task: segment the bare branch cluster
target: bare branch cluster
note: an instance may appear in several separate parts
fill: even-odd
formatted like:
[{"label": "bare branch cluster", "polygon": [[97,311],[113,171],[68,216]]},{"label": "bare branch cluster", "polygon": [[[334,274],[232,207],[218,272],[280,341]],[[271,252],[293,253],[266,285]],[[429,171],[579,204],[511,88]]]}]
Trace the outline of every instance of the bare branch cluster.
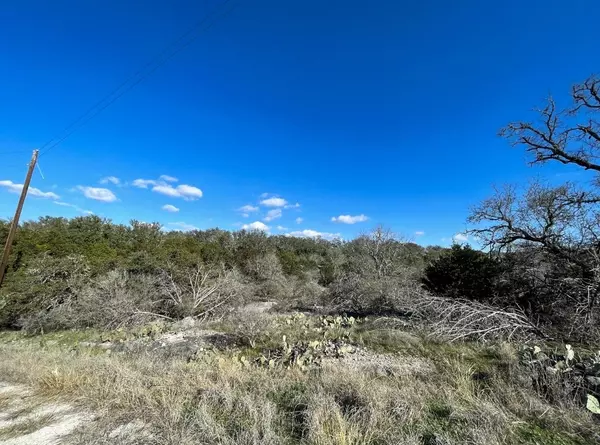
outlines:
[{"label": "bare branch cluster", "polygon": [[184,314],[200,317],[205,317],[215,313],[219,308],[236,296],[237,290],[233,282],[231,272],[225,271],[222,267],[210,266],[199,262],[194,268],[190,269],[180,278],[176,279],[172,273],[164,271],[161,286],[164,293],[175,308]]},{"label": "bare branch cluster", "polygon": [[[404,253],[403,243],[392,231],[381,226],[377,226],[375,229],[368,233],[362,235],[354,241],[357,253],[365,255],[368,262],[372,265],[375,275],[379,278],[391,276],[395,274],[399,259]],[[363,269],[368,264],[362,264]]]},{"label": "bare branch cluster", "polygon": [[573,87],[571,95],[574,103],[565,109],[558,110],[554,100],[549,98],[546,106],[538,111],[540,119],[539,123],[523,122],[515,122],[511,123],[501,130],[500,134],[511,139],[514,145],[523,145],[528,153],[533,155],[532,164],[554,161],[564,164],[573,164],[588,170],[600,172],[600,126],[598,121],[593,118],[600,110],[600,79],[593,76],[584,82]]},{"label": "bare branch cluster", "polygon": [[523,196],[519,195],[514,187],[509,186],[496,190],[495,194],[473,209],[469,222],[480,226],[469,231],[484,242],[485,247],[499,251],[505,250],[515,245],[533,244],[542,247],[549,253],[559,258],[584,266],[588,265],[588,259],[581,252],[587,250],[597,251],[600,247],[600,231],[598,227],[599,211],[597,204],[600,198],[594,193],[578,189],[573,185],[568,183],[557,187],[549,187],[534,182],[527,190]]},{"label": "bare branch cluster", "polygon": [[415,303],[415,310],[431,322],[432,335],[446,339],[451,342],[469,339],[483,341],[497,339],[525,341],[540,335],[539,329],[521,312],[501,309],[473,301],[452,299],[426,295],[422,295]]}]

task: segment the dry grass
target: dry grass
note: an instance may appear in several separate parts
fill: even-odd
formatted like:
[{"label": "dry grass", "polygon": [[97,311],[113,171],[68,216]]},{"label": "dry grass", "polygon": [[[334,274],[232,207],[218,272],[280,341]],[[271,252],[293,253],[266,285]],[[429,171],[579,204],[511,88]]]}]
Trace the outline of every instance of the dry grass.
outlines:
[{"label": "dry grass", "polygon": [[8,408],[10,405],[12,401],[12,399],[8,394],[4,394],[0,393],[0,410],[4,410]]},{"label": "dry grass", "polygon": [[[0,345],[0,379],[29,384],[43,397],[55,397],[93,409],[100,414],[106,424],[123,423],[138,419],[148,426],[144,443],[165,444],[238,444],[242,445],[277,444],[350,445],[421,444],[560,444],[571,445],[593,443],[594,422],[590,414],[582,410],[553,407],[542,400],[513,373],[516,357],[513,347],[506,344],[484,349],[478,346],[419,343],[411,346],[404,343],[401,348],[413,347],[412,354],[419,354],[434,363],[434,372],[383,376],[350,368],[328,366],[307,373],[296,369],[264,368],[243,365],[231,351],[209,353],[195,361],[158,361],[147,355],[102,354],[82,351],[75,352],[60,345],[44,346],[35,341],[18,341]],[[100,433],[93,442],[89,434],[78,443],[112,443],[105,437],[110,428],[106,425],[103,439]],[[390,336],[381,339],[389,349]],[[374,335],[366,338],[374,342],[381,337]]]},{"label": "dry grass", "polygon": [[5,440],[14,438],[32,433],[43,427],[50,425],[56,420],[56,416],[52,414],[47,414],[45,415],[32,417],[20,422],[15,422],[8,426],[0,428],[0,440]]}]

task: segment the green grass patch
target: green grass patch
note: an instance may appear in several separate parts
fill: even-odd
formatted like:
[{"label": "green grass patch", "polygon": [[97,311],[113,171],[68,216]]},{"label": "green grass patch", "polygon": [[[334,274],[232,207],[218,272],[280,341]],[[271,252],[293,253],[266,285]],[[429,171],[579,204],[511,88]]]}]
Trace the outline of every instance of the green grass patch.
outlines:
[{"label": "green grass patch", "polygon": [[526,423],[518,426],[515,432],[517,443],[521,445],[593,445],[598,443],[592,439],[588,440],[574,436],[558,430],[544,427],[536,423]]}]

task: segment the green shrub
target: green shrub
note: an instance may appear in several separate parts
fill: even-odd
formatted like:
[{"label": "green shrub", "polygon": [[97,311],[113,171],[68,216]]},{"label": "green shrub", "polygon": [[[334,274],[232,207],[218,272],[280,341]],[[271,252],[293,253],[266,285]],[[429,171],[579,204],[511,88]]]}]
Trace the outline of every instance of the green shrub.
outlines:
[{"label": "green shrub", "polygon": [[426,268],[424,272],[423,285],[429,291],[440,296],[455,298],[463,298],[480,301],[492,301],[502,295],[503,291],[500,282],[502,268],[499,262],[485,253],[473,249],[469,246],[456,244],[448,251],[443,254]]}]

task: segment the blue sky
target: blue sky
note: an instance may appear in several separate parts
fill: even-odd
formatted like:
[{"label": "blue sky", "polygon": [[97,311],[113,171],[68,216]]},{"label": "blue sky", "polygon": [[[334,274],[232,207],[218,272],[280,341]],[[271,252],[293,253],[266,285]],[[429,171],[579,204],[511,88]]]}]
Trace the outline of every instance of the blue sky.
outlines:
[{"label": "blue sky", "polygon": [[[524,154],[496,136],[498,129],[511,120],[532,118],[531,110],[550,92],[560,101],[566,101],[570,86],[597,70],[597,24],[600,2],[590,0],[502,1],[316,1],[234,0],[235,10],[126,95],[39,160],[45,180],[37,172],[31,185],[40,192],[27,201],[22,218],[33,219],[41,215],[76,216],[87,210],[123,223],[133,219],[162,222],[166,228],[268,226],[271,233],[339,234],[347,239],[380,223],[423,244],[448,244],[454,235],[464,230],[469,208],[491,193],[491,184],[522,183],[538,175],[551,179],[571,172],[560,167],[528,168]],[[216,5],[217,1],[38,1],[24,0],[3,4],[0,35],[0,218],[12,216],[31,150],[57,135],[66,125],[146,63]],[[172,205],[178,212],[162,210]]]}]

